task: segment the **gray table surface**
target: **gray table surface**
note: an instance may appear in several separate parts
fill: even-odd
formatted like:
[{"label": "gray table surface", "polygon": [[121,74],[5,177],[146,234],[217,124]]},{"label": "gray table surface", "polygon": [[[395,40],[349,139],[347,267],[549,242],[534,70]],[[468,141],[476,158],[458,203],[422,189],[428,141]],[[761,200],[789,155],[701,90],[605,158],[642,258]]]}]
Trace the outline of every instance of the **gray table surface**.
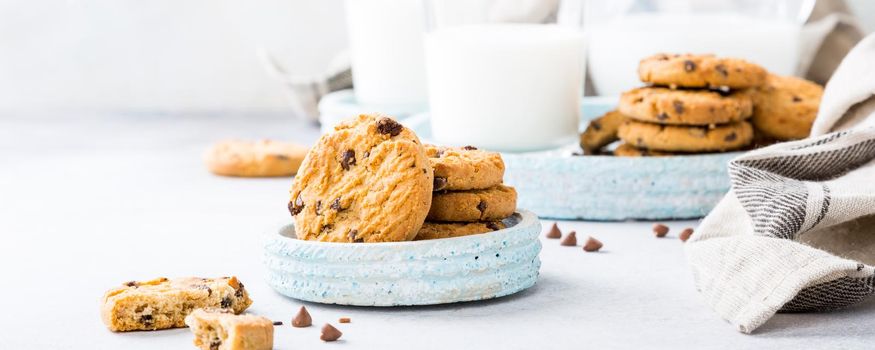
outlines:
[{"label": "gray table surface", "polygon": [[[875,300],[842,311],[819,314],[780,314],[752,335],[742,335],[711,311],[696,292],[676,233],[696,221],[670,222],[671,237],[656,240],[650,232],[651,223],[560,222],[560,228],[599,238],[606,244],[602,253],[586,254],[579,248],[560,247],[555,240],[543,240],[541,277],[535,287],[516,295],[490,301],[427,307],[375,308],[332,306],[305,303],[278,295],[265,284],[261,257],[262,237],[290,218],[286,208],[289,179],[235,179],[212,176],[202,165],[201,154],[213,141],[227,137],[288,139],[308,144],[317,138],[317,128],[281,114],[209,113],[107,113],[73,116],[59,113],[51,115],[0,115],[0,267],[4,281],[0,301],[0,349],[190,349],[192,337],[187,329],[112,334],[99,320],[98,302],[104,291],[125,281],[157,277],[237,275],[246,285],[255,301],[250,312],[287,322],[276,330],[276,349],[335,347],[369,349],[440,349],[463,348],[515,349],[590,348],[831,348],[872,348],[875,344]],[[340,342],[324,345],[319,339],[319,327],[296,329],[287,324],[302,303],[310,309],[317,326],[347,315],[353,323],[338,326],[345,334]]]}]

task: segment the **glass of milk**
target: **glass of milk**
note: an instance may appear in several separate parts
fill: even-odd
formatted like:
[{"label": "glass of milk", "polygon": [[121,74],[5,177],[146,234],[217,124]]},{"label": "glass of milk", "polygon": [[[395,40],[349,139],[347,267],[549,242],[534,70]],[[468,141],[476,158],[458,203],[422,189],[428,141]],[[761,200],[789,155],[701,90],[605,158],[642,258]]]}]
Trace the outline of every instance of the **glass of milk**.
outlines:
[{"label": "glass of milk", "polygon": [[495,8],[508,1],[463,1],[440,0],[425,3],[429,28],[425,35],[426,74],[432,133],[437,142],[453,145],[469,145],[497,151],[526,151],[547,149],[571,143],[577,137],[584,70],[583,37],[577,26],[543,22],[537,7],[554,1],[529,2],[531,9],[527,16],[514,13],[514,23],[501,20],[501,16],[514,12]]},{"label": "glass of milk", "polygon": [[784,75],[794,75],[799,64],[800,36],[802,25],[813,7],[813,0],[620,0],[614,1],[586,0],[584,14],[584,29],[587,34],[589,74],[598,95],[617,95],[628,89],[641,85],[637,75],[637,67],[640,59],[658,53],[712,53],[720,56],[741,58],[761,65],[771,72]]}]

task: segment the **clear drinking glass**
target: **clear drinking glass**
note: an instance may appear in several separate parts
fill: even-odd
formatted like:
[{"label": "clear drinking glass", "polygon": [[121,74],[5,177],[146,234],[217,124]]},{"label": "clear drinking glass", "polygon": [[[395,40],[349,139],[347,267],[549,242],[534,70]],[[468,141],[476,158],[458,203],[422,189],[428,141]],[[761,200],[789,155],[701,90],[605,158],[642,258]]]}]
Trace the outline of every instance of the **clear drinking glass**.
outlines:
[{"label": "clear drinking glass", "polygon": [[[427,32],[425,36],[426,72],[432,131],[434,138],[442,143],[454,145],[471,145],[492,150],[509,151],[524,151],[545,149],[567,144],[577,137],[584,68],[583,36],[579,29],[579,16],[566,16],[559,1],[491,0],[435,0],[425,2]],[[565,23],[557,23],[556,18],[571,18]]]},{"label": "clear drinking glass", "polygon": [[617,95],[624,91],[640,85],[637,74],[637,66],[640,59],[656,53],[711,53],[721,56],[742,58],[761,65],[775,74],[790,75],[796,73],[800,53],[800,37],[802,26],[813,9],[815,0],[587,0],[585,4],[583,26],[587,37],[589,74],[598,95]]}]

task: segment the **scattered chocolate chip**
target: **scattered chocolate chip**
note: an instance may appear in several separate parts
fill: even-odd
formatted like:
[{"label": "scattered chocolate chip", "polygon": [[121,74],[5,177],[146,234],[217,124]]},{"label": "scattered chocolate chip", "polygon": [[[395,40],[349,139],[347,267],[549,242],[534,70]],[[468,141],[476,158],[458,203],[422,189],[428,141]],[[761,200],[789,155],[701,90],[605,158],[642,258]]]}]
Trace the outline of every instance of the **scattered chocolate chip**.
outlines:
[{"label": "scattered chocolate chip", "polygon": [[494,231],[500,230],[501,228],[497,223],[493,222],[488,222],[486,225],[486,227]]},{"label": "scattered chocolate chip", "polygon": [[340,323],[350,323],[351,321],[352,320],[348,317],[342,317],[337,321]]},{"label": "scattered chocolate chip", "polygon": [[602,124],[597,121],[592,121],[590,124],[595,131],[600,131],[602,128]]},{"label": "scattered chocolate chip", "polygon": [[481,200],[476,207],[481,213],[482,213],[486,210],[488,206],[486,202],[483,200]]},{"label": "scattered chocolate chip", "polygon": [[674,101],[673,102],[673,106],[676,113],[677,114],[683,114],[684,110],[684,105],[682,101],[676,100]]},{"label": "scattered chocolate chip", "polygon": [[290,201],[288,205],[288,208],[292,216],[294,216],[300,213],[304,208],[304,204],[300,194],[298,194],[298,195],[294,201]]},{"label": "scattered chocolate chip", "polygon": [[681,241],[685,242],[690,238],[693,233],[694,232],[692,228],[685,228],[679,235],[679,237]]},{"label": "scattered chocolate chip", "polygon": [[663,224],[659,223],[655,224],[654,223],[653,229],[652,227],[654,234],[655,232],[656,237],[660,238],[664,237],[668,234],[669,230],[669,227]]},{"label": "scattered chocolate chip", "polygon": [[792,101],[795,103],[800,102],[803,100],[799,97],[794,95],[792,98]]},{"label": "scattered chocolate chip", "polygon": [[446,188],[448,183],[447,179],[443,177],[434,177],[433,186],[433,191],[438,191],[442,190]]},{"label": "scattered chocolate chip", "polygon": [[693,61],[689,60],[685,60],[684,63],[684,70],[687,72],[691,72],[695,71],[696,67],[696,65]]},{"label": "scattered chocolate chip", "polygon": [[562,237],[562,233],[555,222],[545,236],[547,238],[554,239],[558,239]]},{"label": "scattered chocolate chip", "polygon": [[231,296],[225,296],[220,302],[221,309],[222,308],[229,308],[232,304],[233,300],[229,297]]},{"label": "scattered chocolate chip", "polygon": [[351,166],[356,165],[356,163],[355,152],[352,150],[348,150],[343,153],[341,163],[341,167],[345,170],[349,170]]},{"label": "scattered chocolate chip", "polygon": [[377,131],[382,134],[388,134],[391,136],[397,136],[402,130],[403,126],[394,120],[390,118],[383,118],[377,121]]},{"label": "scattered chocolate chip", "polygon": [[560,245],[565,246],[577,246],[576,233],[575,231],[570,231],[566,236],[560,243]]},{"label": "scattered chocolate chip", "polygon": [[292,326],[297,328],[301,328],[308,327],[312,325],[312,319],[309,313],[305,307],[301,306],[296,316],[292,320]]},{"label": "scattered chocolate chip", "polygon": [[330,206],[330,208],[336,211],[341,211],[345,209],[341,207],[341,201],[340,203],[341,198],[339,197],[337,198],[335,198],[335,199]]},{"label": "scattered chocolate chip", "polygon": [[321,200],[317,200],[315,204],[315,214],[317,215],[321,215],[321,204],[322,204]]},{"label": "scattered chocolate chip", "polygon": [[320,339],[327,342],[337,341],[342,335],[342,332],[341,332],[330,324],[327,323],[322,327]]},{"label": "scattered chocolate chip", "polygon": [[273,324],[275,326],[279,326],[283,325],[283,322],[281,321],[274,321]]},{"label": "scattered chocolate chip", "polygon": [[477,148],[473,146],[469,145],[467,145],[462,148],[465,150],[477,150]]},{"label": "scattered chocolate chip", "polygon": [[715,66],[715,70],[725,77],[728,77],[729,74],[726,68],[723,64],[719,64]]},{"label": "scattered chocolate chip", "polygon": [[583,246],[583,250],[586,252],[594,252],[598,251],[603,247],[603,243],[596,239],[591,236],[590,235],[587,239],[587,240]]},{"label": "scattered chocolate chip", "polygon": [[732,132],[730,133],[724,137],[724,140],[728,142],[729,142],[733,141],[737,139],[737,134],[734,132]]},{"label": "scattered chocolate chip", "polygon": [[355,242],[357,237],[358,231],[355,229],[353,229],[349,231],[348,236],[351,239],[349,240]]}]

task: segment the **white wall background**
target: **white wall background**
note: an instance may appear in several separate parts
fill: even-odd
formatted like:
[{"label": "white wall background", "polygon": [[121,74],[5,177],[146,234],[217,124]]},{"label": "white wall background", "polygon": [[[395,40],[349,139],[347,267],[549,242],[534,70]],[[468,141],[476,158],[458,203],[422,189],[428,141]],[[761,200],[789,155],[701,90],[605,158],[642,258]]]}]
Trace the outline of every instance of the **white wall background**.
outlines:
[{"label": "white wall background", "polygon": [[[148,110],[286,109],[288,105],[281,85],[264,72],[256,54],[259,45],[278,55],[293,73],[310,74],[321,72],[332,58],[346,46],[343,0],[0,0],[0,111],[41,110]],[[850,0],[850,4],[870,31],[875,29],[875,0]]]}]

